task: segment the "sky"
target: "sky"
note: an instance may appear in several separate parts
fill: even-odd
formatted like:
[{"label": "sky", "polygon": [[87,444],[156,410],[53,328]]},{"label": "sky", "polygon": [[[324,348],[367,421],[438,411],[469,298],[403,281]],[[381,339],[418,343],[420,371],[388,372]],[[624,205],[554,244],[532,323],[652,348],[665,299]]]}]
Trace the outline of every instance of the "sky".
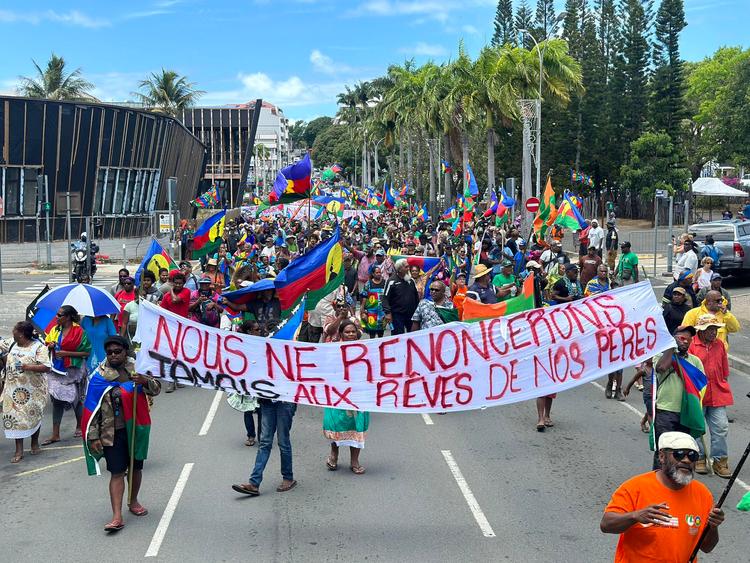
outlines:
[{"label": "sky", "polygon": [[[496,0],[130,0],[123,2],[92,0],[3,0],[0,6],[0,93],[13,94],[19,76],[33,76],[33,60],[43,66],[52,52],[63,57],[72,68],[79,68],[96,87],[93,95],[106,102],[131,100],[139,80],[163,68],[178,71],[205,92],[199,105],[243,103],[260,97],[280,107],[290,119],[307,119],[336,113],[336,96],[349,84],[383,75],[389,65],[413,58],[418,63],[447,60],[456,54],[460,40],[473,55],[491,39]],[[750,0],[684,0],[688,26],[682,33],[681,50],[685,60],[700,60],[724,45],[750,46]],[[556,0],[558,11],[565,2]]]}]

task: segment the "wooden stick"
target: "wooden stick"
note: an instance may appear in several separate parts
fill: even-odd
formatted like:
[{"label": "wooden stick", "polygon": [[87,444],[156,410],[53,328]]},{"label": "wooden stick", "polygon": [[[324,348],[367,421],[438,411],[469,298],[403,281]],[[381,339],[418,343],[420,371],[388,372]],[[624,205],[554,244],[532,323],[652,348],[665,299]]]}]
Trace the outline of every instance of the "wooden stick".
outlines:
[{"label": "wooden stick", "polygon": [[134,382],[133,393],[132,420],[131,429],[131,438],[129,446],[129,459],[128,482],[128,502],[127,500],[128,507],[132,502],[133,476],[135,443],[136,418],[137,402],[138,386]]}]

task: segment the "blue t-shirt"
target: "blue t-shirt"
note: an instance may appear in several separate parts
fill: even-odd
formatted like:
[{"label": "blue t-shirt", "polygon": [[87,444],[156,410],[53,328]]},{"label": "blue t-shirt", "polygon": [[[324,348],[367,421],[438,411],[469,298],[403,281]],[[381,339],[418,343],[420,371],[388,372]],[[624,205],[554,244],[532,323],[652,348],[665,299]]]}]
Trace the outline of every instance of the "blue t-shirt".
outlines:
[{"label": "blue t-shirt", "polygon": [[106,354],[104,348],[104,343],[107,337],[117,334],[112,320],[109,316],[101,318],[98,323],[94,324],[92,317],[83,317],[80,324],[87,336],[91,345],[91,352],[86,361],[89,373],[92,373],[97,366],[106,359]]}]

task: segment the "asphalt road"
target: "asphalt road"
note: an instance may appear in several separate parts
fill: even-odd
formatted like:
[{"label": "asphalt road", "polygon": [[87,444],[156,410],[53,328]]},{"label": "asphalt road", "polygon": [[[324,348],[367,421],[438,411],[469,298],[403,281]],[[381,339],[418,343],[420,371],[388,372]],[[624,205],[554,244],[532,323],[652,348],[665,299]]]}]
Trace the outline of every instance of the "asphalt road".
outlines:
[{"label": "asphalt road", "polygon": [[[533,402],[478,411],[425,418],[419,415],[374,415],[362,459],[368,473],[359,477],[348,471],[348,456],[342,455],[338,472],[327,472],[324,462],[328,447],[321,433],[322,411],[309,407],[299,409],[292,431],[297,488],[284,494],[274,492],[280,480],[278,450],[274,449],[257,499],[233,493],[231,483],[246,481],[257,448],[244,446],[243,418],[220,397],[214,419],[208,415],[217,393],[198,389],[184,389],[155,399],[150,457],[146,463],[141,501],[151,512],[145,517],[126,516],[126,529],[108,538],[101,528],[110,518],[106,477],[88,477],[73,433],[73,413],[65,413],[62,443],[11,466],[12,441],[0,439],[0,483],[3,510],[0,545],[12,550],[14,561],[141,560],[148,553],[162,561],[320,561],[362,559],[389,561],[451,561],[486,560],[575,562],[612,560],[617,537],[602,534],[597,527],[610,494],[620,482],[651,467],[646,435],[640,432],[636,411],[642,409],[642,395],[635,391],[626,404],[604,399],[602,390],[591,383],[559,395],[553,406],[554,429],[536,433]],[[721,528],[722,540],[714,553],[701,561],[744,561],[750,548],[747,532],[750,516],[734,508],[750,482],[750,465],[726,501],[727,521]],[[733,373],[732,382],[739,406],[730,409],[735,421],[730,427],[730,463],[741,453],[750,434],[750,412],[745,395],[750,389],[749,376]],[[716,477],[701,477],[717,497],[726,482]],[[467,488],[477,503],[472,510],[465,495]],[[47,412],[42,437],[50,430],[50,416]],[[456,470],[465,482],[463,493],[457,482]],[[183,494],[174,498],[180,480]]]}]

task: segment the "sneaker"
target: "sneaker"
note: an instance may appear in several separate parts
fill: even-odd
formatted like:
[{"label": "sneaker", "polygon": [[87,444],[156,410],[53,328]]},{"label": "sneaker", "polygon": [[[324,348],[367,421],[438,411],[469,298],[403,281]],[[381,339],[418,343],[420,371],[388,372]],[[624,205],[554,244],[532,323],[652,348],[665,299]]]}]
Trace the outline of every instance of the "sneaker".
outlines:
[{"label": "sneaker", "polygon": [[605,398],[608,399],[612,399],[613,395],[613,391],[612,388],[613,382],[608,382],[608,383],[605,390]]},{"label": "sneaker", "polygon": [[704,475],[708,474],[708,470],[705,458],[700,458],[696,463],[695,468],[695,472],[699,474]]},{"label": "sneaker", "polygon": [[616,391],[615,394],[615,398],[617,401],[624,402],[626,399],[623,394],[619,387]]},{"label": "sneaker", "polygon": [[729,479],[732,474],[728,466],[728,457],[721,457],[713,461],[712,467],[714,472],[717,476],[725,479]]}]

